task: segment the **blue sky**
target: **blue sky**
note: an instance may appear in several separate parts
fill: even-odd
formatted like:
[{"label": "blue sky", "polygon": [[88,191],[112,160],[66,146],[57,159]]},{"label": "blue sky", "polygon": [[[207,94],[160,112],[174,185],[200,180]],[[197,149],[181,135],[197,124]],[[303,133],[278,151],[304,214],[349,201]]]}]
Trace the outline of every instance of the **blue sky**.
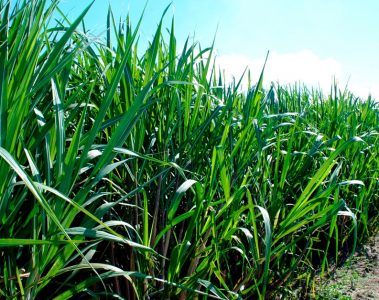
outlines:
[{"label": "blue sky", "polygon": [[[175,29],[178,42],[180,46],[188,36],[194,37],[204,48],[210,45],[217,30],[216,46],[219,65],[226,70],[228,76],[239,76],[245,67],[249,66],[253,74],[257,77],[268,49],[270,54],[265,76],[266,82],[278,81],[285,84],[300,80],[308,85],[319,86],[326,89],[330,86],[335,75],[342,89],[349,80],[349,88],[358,95],[365,97],[370,93],[379,100],[379,19],[377,15],[379,11],[379,0],[268,0],[262,1],[246,0],[172,0],[150,0],[147,5],[140,33],[142,41],[150,41],[164,8],[172,2],[164,22],[168,28],[173,15],[175,19]],[[129,13],[134,25],[139,17],[146,2],[142,0],[96,0],[85,21],[95,34],[100,34],[105,31],[107,6],[110,3],[116,16],[125,16]],[[92,1],[86,0],[61,0],[61,7],[72,18],[78,15],[81,10]]]}]

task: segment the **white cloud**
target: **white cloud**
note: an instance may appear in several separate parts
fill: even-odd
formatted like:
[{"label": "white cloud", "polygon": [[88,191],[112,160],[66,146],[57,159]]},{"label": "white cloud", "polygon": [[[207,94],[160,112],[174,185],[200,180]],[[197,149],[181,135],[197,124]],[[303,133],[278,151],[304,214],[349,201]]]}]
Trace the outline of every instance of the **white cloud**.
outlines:
[{"label": "white cloud", "polygon": [[369,94],[377,101],[379,101],[379,88],[378,84],[373,81],[367,81],[355,82],[351,80],[350,81],[348,85],[348,89],[352,91],[355,95],[361,96],[363,99],[367,98]]},{"label": "white cloud", "polygon": [[[284,53],[270,52],[264,74],[264,83],[266,86],[273,82],[278,82],[283,85],[300,82],[310,87],[319,87],[327,94],[330,90],[335,78],[340,89],[343,89],[348,82],[348,88],[357,95],[365,98],[370,92],[377,100],[379,95],[379,88],[375,85],[365,84],[361,84],[354,78],[344,72],[342,64],[335,59],[330,57],[322,58],[318,56],[310,50],[301,50],[301,51],[290,53]],[[238,80],[247,66],[251,70],[252,79],[254,84],[258,79],[264,63],[264,58],[255,59],[242,55],[235,54],[233,55],[221,55],[217,57],[217,64],[221,69],[225,70],[226,80],[231,81],[233,76]],[[247,78],[243,83],[243,89],[247,84]]]}]

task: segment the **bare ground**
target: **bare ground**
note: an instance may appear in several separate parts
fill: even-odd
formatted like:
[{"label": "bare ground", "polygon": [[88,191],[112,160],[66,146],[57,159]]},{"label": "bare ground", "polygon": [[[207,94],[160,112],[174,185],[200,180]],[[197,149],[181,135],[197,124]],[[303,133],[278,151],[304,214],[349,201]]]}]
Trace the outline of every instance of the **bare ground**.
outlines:
[{"label": "bare ground", "polygon": [[322,285],[318,294],[318,299],[355,299],[359,300],[368,299],[379,299],[379,233],[375,238],[371,239],[352,259],[348,264],[343,267],[336,270],[331,278],[325,281]]}]

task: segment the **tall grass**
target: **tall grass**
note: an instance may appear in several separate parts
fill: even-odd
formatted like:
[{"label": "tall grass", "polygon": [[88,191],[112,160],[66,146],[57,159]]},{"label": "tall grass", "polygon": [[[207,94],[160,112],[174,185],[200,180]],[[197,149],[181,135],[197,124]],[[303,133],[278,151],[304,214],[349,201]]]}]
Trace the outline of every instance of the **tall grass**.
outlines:
[{"label": "tall grass", "polygon": [[177,298],[182,299],[198,297],[224,299],[273,298],[275,294],[288,294],[295,285],[303,284],[305,292],[312,291],[311,277],[318,271],[327,272],[331,261],[339,261],[354,250],[378,225],[378,180],[379,176],[378,135],[379,114],[377,102],[370,98],[363,102],[347,91],[339,91],[335,85],[327,98],[321,92],[296,86],[286,87],[272,85],[269,90],[262,89],[263,71],[257,83],[249,82],[249,90],[242,93],[238,82],[228,85],[214,63],[213,46],[204,49],[187,41],[182,49],[177,48],[173,21],[167,33],[161,20],[152,40],[145,51],[138,48],[138,31],[142,18],[133,28],[128,18],[118,25],[109,10],[106,20],[108,30],[103,42],[90,36],[83,24],[84,15],[91,12],[89,5],[75,20],[52,21],[59,12],[58,1],[31,0],[10,2],[0,1],[0,297],[33,299],[104,298]]}]

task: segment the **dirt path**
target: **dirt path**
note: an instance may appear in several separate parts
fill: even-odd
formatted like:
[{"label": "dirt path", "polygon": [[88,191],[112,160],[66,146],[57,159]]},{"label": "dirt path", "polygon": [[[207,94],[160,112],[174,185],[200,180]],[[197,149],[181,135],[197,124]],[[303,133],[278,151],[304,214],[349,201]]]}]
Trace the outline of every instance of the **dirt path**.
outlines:
[{"label": "dirt path", "polygon": [[359,300],[368,299],[379,299],[379,233],[374,240],[373,238],[360,252],[353,257],[351,263],[337,270],[332,278],[326,281],[326,283],[322,285],[319,295],[319,299],[344,299],[342,300],[355,299]]},{"label": "dirt path", "polygon": [[379,235],[377,235],[374,241],[365,248],[365,252],[362,260],[358,260],[356,266],[356,272],[358,272],[361,278],[357,282],[356,290],[352,294],[352,299],[379,299]]}]

